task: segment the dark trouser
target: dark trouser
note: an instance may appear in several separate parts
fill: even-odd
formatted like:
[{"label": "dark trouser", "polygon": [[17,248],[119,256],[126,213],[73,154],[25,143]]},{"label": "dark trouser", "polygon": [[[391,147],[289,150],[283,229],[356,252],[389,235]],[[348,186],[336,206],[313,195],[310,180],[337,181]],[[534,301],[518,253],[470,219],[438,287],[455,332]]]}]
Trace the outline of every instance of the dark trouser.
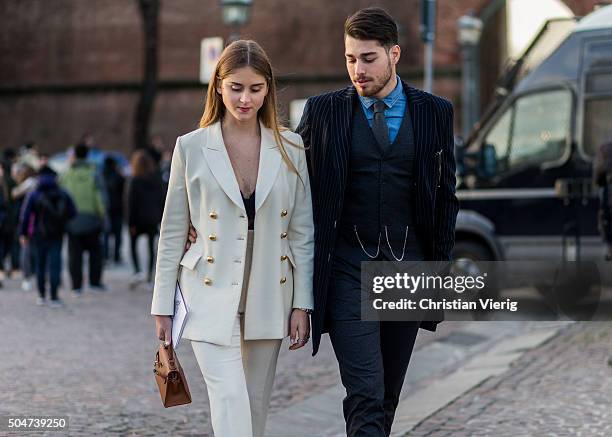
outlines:
[{"label": "dark trouser", "polygon": [[102,247],[100,239],[100,232],[78,235],[69,235],[68,241],[69,263],[69,267],[73,289],[81,289],[83,284],[83,275],[82,271],[83,259],[83,252],[86,251],[89,253],[89,281],[91,286],[101,286],[102,264]]},{"label": "dark trouser", "polygon": [[149,263],[148,268],[148,281],[152,280],[152,278],[155,260],[155,238],[157,234],[157,225],[149,225],[145,226],[137,226],[135,235],[130,235],[131,251],[132,259],[135,272],[138,273],[141,271],[138,253],[137,250],[137,240],[140,235],[145,234],[148,240]]},{"label": "dark trouser", "polygon": [[35,269],[35,249],[33,246],[34,243],[30,240],[23,247],[20,254],[21,258],[21,267],[23,274],[24,279],[29,279]]},{"label": "dark trouser", "polygon": [[366,260],[360,248],[341,242],[337,245],[326,309],[327,326],[334,351],[338,361],[343,385],[347,391],[343,404],[347,436],[351,437],[374,436],[389,436],[404,379],[419,328],[419,322],[396,322],[361,321],[361,310],[360,262]]},{"label": "dark trouser", "polygon": [[58,297],[57,291],[59,286],[60,280],[62,261],[61,255],[62,243],[62,239],[46,239],[36,238],[33,242],[35,250],[35,266],[38,288],[40,297],[44,299],[46,296],[46,277],[47,265],[49,270],[50,290],[50,298],[55,301]]},{"label": "dark trouser", "polygon": [[5,230],[0,236],[1,240],[0,245],[0,270],[5,271],[6,263],[5,263],[7,256],[10,257],[10,265],[12,270],[19,270],[20,266],[19,259],[20,248],[18,239],[15,228],[10,230]]},{"label": "dark trouser", "polygon": [[418,330],[418,322],[383,322],[335,321],[330,324],[330,337],[340,369],[342,383],[346,390],[346,396],[343,401],[343,410],[346,423],[347,436],[389,436],[406,372]]},{"label": "dark trouser", "polygon": [[104,259],[107,260],[110,258],[110,246],[109,242],[111,235],[113,238],[113,243],[114,261],[119,262],[121,258],[120,252],[121,248],[122,238],[122,222],[123,218],[121,214],[114,214],[110,216],[110,231],[104,233]]}]

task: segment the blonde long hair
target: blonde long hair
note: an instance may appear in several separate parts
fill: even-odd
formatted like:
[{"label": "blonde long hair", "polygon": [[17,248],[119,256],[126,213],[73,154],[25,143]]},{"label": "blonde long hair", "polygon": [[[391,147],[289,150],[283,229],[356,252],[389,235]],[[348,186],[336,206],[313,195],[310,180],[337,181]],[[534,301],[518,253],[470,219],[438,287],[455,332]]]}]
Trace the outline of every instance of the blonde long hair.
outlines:
[{"label": "blonde long hair", "polygon": [[278,116],[275,78],[269,58],[263,49],[257,42],[250,40],[238,40],[228,45],[222,53],[210,80],[208,87],[204,112],[199,125],[202,129],[221,120],[225,114],[225,107],[221,96],[217,91],[220,87],[222,80],[236,70],[248,66],[265,78],[268,90],[264,102],[257,115],[262,124],[273,131],[275,141],[278,146],[283,159],[291,170],[298,173],[297,169],[288,156],[284,143],[286,142],[296,147],[300,146],[282,137],[281,131],[289,130],[280,124]]}]

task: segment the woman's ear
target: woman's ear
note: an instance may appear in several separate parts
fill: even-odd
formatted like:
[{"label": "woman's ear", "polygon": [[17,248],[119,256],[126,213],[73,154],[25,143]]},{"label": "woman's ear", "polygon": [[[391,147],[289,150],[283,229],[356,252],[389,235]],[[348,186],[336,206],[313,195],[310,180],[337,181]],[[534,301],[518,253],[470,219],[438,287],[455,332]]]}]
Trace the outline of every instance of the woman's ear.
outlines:
[{"label": "woman's ear", "polygon": [[222,93],[221,88],[222,82],[221,78],[218,76],[216,76],[215,87],[216,87],[216,91],[220,96]]}]

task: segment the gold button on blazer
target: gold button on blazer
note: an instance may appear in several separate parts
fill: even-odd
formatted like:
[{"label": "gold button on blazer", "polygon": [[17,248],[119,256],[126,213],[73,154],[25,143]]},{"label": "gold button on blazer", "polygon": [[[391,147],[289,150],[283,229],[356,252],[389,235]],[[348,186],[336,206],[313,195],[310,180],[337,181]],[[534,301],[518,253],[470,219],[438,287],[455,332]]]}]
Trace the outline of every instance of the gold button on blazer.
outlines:
[{"label": "gold button on blazer", "polygon": [[[189,314],[183,333],[183,338],[229,346],[241,293],[247,240],[238,238],[248,233],[248,224],[241,194],[222,138],[220,122],[179,137],[173,153],[169,183],[159,238],[154,289],[151,314],[172,315],[174,308],[174,295],[179,266],[183,266],[179,279]],[[255,195],[256,209],[253,254],[245,313],[245,339],[281,339],[289,334],[289,319],[292,308],[313,308],[312,282],[314,249],[314,231],[309,180],[304,150],[285,143],[289,157],[299,172],[299,176],[286,165],[274,140],[273,132],[261,125],[261,151]],[[197,231],[197,240],[185,254],[184,249],[190,219]],[[281,135],[296,144],[303,145],[300,135],[287,131]],[[287,238],[278,238],[285,233]]]}]

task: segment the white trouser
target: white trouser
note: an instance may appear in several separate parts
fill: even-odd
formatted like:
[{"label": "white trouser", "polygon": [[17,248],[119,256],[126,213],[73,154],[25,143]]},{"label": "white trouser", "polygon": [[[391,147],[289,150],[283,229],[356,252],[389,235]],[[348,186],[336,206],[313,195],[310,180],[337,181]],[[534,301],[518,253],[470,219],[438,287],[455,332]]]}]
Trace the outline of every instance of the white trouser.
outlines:
[{"label": "white trouser", "polygon": [[263,437],[272,387],[274,379],[281,340],[243,340],[243,317],[237,314],[230,346],[223,346],[205,342],[190,341],[206,384],[210,403],[212,427],[216,437]]}]

